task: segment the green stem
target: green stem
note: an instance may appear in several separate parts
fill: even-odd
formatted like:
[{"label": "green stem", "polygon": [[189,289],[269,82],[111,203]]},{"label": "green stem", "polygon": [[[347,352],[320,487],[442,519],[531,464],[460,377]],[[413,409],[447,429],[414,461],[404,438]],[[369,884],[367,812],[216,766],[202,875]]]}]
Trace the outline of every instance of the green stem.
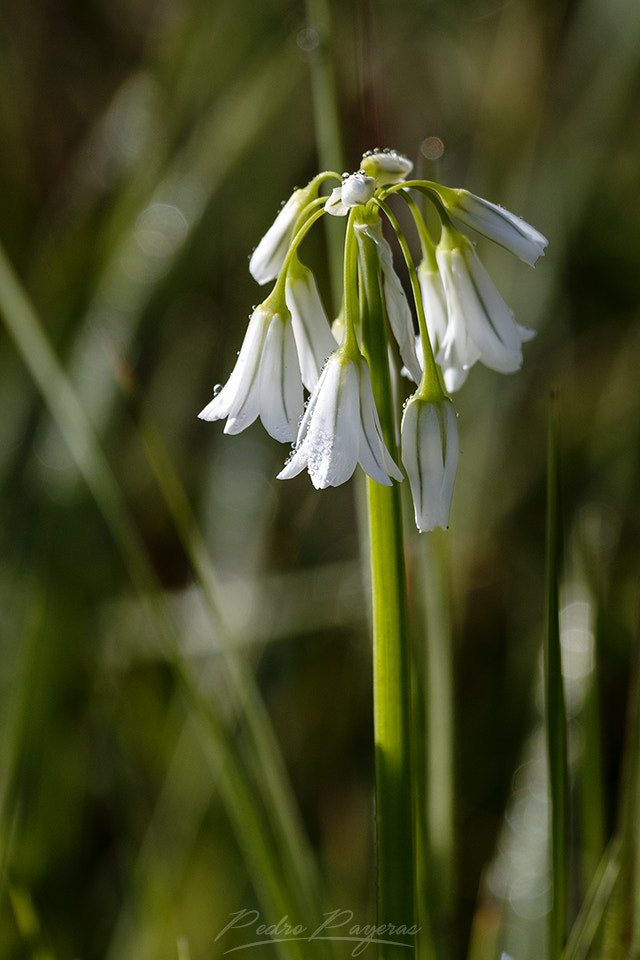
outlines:
[{"label": "green stem", "polygon": [[[414,855],[410,734],[411,726],[410,658],[400,491],[397,485],[387,487],[367,480],[372,591],[374,726],[376,766],[376,812],[378,891],[378,924],[412,925],[414,921]],[[396,449],[393,401],[387,355],[384,308],[380,281],[380,267],[375,243],[365,235],[358,236],[364,298],[362,325],[363,350],[370,366],[373,387],[385,441],[392,455]],[[379,960],[407,957],[407,946],[395,944],[379,945]]]}]

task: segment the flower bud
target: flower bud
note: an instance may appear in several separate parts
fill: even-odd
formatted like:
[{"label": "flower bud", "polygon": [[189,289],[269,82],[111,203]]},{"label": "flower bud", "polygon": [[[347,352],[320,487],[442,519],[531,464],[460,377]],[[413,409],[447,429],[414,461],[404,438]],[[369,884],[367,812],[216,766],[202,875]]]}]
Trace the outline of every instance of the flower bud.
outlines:
[{"label": "flower bud", "polygon": [[421,532],[431,531],[437,526],[448,529],[451,502],[459,455],[459,445],[456,412],[448,397],[436,402],[429,402],[416,394],[407,403],[404,410],[401,427],[401,455],[410,485],[414,506],[416,525]]},{"label": "flower bud", "polygon": [[377,186],[387,185],[400,182],[406,178],[413,168],[413,164],[407,158],[393,150],[386,149],[368,152],[363,155],[361,167],[362,171],[369,176],[374,178]]},{"label": "flower bud", "polygon": [[346,177],[341,186],[334,189],[325,205],[325,211],[335,216],[344,216],[348,212],[348,208],[365,204],[372,198],[376,185],[375,180],[361,172],[357,172]]}]

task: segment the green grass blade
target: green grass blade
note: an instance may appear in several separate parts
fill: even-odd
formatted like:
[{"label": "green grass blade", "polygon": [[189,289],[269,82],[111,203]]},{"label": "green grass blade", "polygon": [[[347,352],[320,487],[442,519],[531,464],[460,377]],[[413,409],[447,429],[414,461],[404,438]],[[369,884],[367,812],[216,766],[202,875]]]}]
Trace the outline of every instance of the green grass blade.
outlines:
[{"label": "green grass blade", "polygon": [[562,955],[562,960],[585,960],[603,923],[604,919],[619,872],[619,842],[613,841],[606,850],[594,875],[590,889],[567,939],[566,945]]},{"label": "green grass blade", "polygon": [[551,399],[548,452],[547,530],[547,633],[545,647],[546,730],[549,773],[549,786],[551,837],[550,855],[552,900],[549,916],[549,938],[548,951],[550,960],[557,960],[561,955],[565,941],[567,921],[568,865],[568,790],[567,723],[562,670],[559,611],[559,590],[562,562],[559,447],[559,414],[558,395],[554,393]]},{"label": "green grass blade", "polygon": [[225,658],[242,712],[242,723],[246,724],[254,773],[257,779],[260,794],[267,808],[272,829],[282,850],[290,880],[297,886],[305,902],[308,916],[320,918],[322,911],[320,882],[291,788],[280,750],[275,739],[271,722],[252,675],[238,652],[229,626],[224,620],[219,599],[221,591],[206,547],[184,489],[171,461],[161,436],[145,417],[138,419],[140,435],[150,465],[162,492],[201,588],[211,622],[224,648]]},{"label": "green grass blade", "polygon": [[[317,912],[309,917],[307,902],[301,899],[298,884],[289,876],[286,856],[280,851],[267,824],[253,783],[241,763],[222,718],[202,695],[197,681],[181,656],[179,639],[136,526],[86,415],[2,249],[0,249],[0,310],[8,331],[39,389],[82,475],[107,523],[131,577],[146,605],[151,621],[164,645],[165,653],[183,693],[203,732],[203,739],[231,820],[246,858],[258,896],[269,914],[277,918],[293,912],[306,919],[311,927],[317,921]],[[303,955],[299,941],[292,941],[283,948],[283,954],[298,960]]]}]

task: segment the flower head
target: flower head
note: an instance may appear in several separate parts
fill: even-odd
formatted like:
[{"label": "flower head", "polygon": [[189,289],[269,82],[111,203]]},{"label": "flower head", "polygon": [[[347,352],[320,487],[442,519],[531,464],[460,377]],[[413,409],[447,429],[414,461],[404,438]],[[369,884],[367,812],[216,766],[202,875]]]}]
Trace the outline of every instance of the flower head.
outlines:
[{"label": "flower head", "polygon": [[485,237],[502,246],[528,264],[534,266],[538,258],[543,255],[548,241],[541,233],[525,221],[502,207],[478,197],[464,189],[454,189],[438,186],[437,191],[445,204],[447,212],[458,228],[465,232],[465,228],[470,228]]},{"label": "flower head", "polygon": [[294,451],[282,470],[278,475],[278,479],[290,479],[306,468],[316,489],[340,485],[351,477],[358,462],[372,480],[390,486],[392,477],[401,481],[402,475],[389,453],[384,442],[372,390],[368,365],[363,357],[352,359],[346,357],[342,350],[338,350],[328,360],[311,396],[301,423]]},{"label": "flower head", "polygon": [[[458,435],[454,408],[443,392],[459,389],[477,360],[498,372],[511,373],[522,364],[522,344],[534,334],[518,324],[485,270],[467,233],[483,235],[533,266],[548,244],[539,231],[508,211],[462,189],[454,189],[424,180],[408,180],[412,162],[395,151],[374,149],[363,154],[360,169],[351,175],[325,171],[292,194],[252,254],[249,270],[258,282],[277,281],[271,294],[253,313],[233,372],[199,416],[206,420],[226,419],[225,433],[238,433],[260,417],[269,434],[284,442],[295,440],[294,450],[278,476],[285,480],[307,469],[315,488],[340,485],[351,477],[358,462],[373,481],[387,486],[403,477],[382,435],[378,408],[391,429],[396,412],[397,367],[420,386],[405,406],[400,427],[402,455],[414,501],[416,524],[421,531],[447,526],[458,457]],[[345,218],[344,284],[333,326],[328,321],[313,273],[299,258],[298,248],[316,221],[325,214]],[[420,241],[422,261],[415,267],[410,245],[392,204],[405,201]],[[430,224],[411,193],[416,191],[433,204],[441,223],[440,241],[430,235]],[[382,231],[385,217],[394,234],[407,267],[402,282],[395,268],[393,250]],[[327,180],[341,181],[328,198],[320,195],[320,185]],[[305,411],[302,387],[311,394]]]},{"label": "flower head", "polygon": [[534,332],[519,325],[514,321],[513,314],[498,292],[477,255],[471,242],[454,228],[443,226],[442,236],[436,252],[446,297],[448,318],[447,329],[436,358],[443,370],[446,389],[453,392],[463,384],[472,365],[478,360],[488,367],[502,373],[515,372],[522,364],[521,343],[534,337]]},{"label": "flower head", "polygon": [[303,394],[299,366],[290,314],[284,303],[272,310],[268,300],[254,309],[236,364],[226,384],[199,414],[200,419],[212,421],[226,418],[225,433],[237,434],[253,423],[259,416],[267,432],[276,439],[285,442],[294,440],[303,410]]},{"label": "flower head", "polygon": [[448,529],[450,508],[458,462],[459,446],[456,415],[452,402],[447,398],[431,403],[416,393],[407,403],[403,413],[401,428],[401,456],[410,484],[417,528],[422,532],[433,530],[437,526]]}]

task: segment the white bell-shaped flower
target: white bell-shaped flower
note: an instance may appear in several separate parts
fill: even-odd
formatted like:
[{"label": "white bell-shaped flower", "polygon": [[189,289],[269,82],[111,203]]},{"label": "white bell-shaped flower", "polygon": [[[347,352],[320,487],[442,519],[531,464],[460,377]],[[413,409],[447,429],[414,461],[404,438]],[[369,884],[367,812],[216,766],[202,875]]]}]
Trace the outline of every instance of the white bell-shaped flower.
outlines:
[{"label": "white bell-shaped flower", "polygon": [[448,320],[447,330],[436,358],[442,368],[446,387],[449,392],[457,390],[466,379],[469,370],[477,360],[490,368],[503,373],[515,372],[522,364],[522,343],[532,338],[536,333],[517,324],[511,310],[503,300],[479,259],[471,242],[454,228],[443,226],[442,234],[436,253],[446,296]]},{"label": "white bell-shaped flower", "polygon": [[315,487],[319,489],[342,484],[351,477],[358,462],[371,479],[383,485],[391,485],[391,477],[401,481],[402,474],[389,453],[384,442],[372,390],[368,366],[364,357],[347,358],[342,350],[337,350],[328,360],[307,405],[293,453],[278,476],[279,479],[290,479],[306,468]]},{"label": "white bell-shaped flower", "polygon": [[452,402],[446,398],[432,403],[415,394],[405,405],[401,426],[401,456],[410,485],[414,507],[416,525],[421,532],[431,531],[437,526],[448,529],[451,503],[459,456],[459,441],[456,414]]},{"label": "white bell-shaped flower", "polygon": [[282,207],[275,219],[254,250],[249,263],[250,273],[258,283],[264,284],[276,278],[283,264],[292,239],[296,223],[305,206],[318,194],[318,184],[314,179],[306,187],[296,189]]},{"label": "white bell-shaped flower", "polygon": [[465,228],[470,228],[485,237],[500,245],[529,265],[534,266],[538,258],[543,255],[548,242],[545,236],[525,221],[502,207],[485,200],[464,189],[449,188],[438,185],[437,191],[446,206],[447,212],[458,228],[465,232]]},{"label": "white bell-shaped flower", "polygon": [[210,421],[227,418],[224,433],[237,434],[253,423],[259,416],[268,433],[283,443],[295,439],[304,407],[301,377],[290,313],[283,304],[275,311],[265,302],[254,309],[236,364],[226,384],[200,413],[199,418]]},{"label": "white bell-shaped flower", "polygon": [[305,387],[311,392],[316,384],[325,361],[336,350],[337,344],[332,333],[319,293],[314,275],[311,270],[294,255],[288,267],[285,286],[287,306],[291,312],[293,331],[297,348],[302,381]]}]

